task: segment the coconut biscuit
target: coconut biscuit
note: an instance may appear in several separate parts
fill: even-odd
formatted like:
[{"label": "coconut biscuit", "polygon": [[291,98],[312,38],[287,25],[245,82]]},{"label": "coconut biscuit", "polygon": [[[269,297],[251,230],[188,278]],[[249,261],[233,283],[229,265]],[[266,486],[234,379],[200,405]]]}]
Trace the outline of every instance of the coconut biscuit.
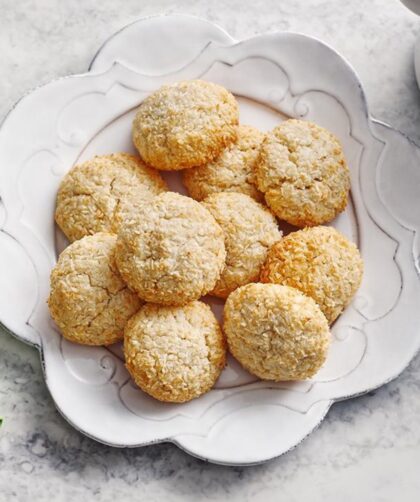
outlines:
[{"label": "coconut biscuit", "polygon": [[222,192],[211,195],[204,200],[203,204],[212,214],[224,232],[226,252],[226,264],[211,294],[225,298],[238,287],[259,279],[261,268],[266,258],[268,250],[272,245],[282,237],[275,218],[267,208],[254,200],[249,196],[241,193],[229,192]]},{"label": "coconut biscuit", "polygon": [[346,208],[350,186],[350,175],[340,143],[334,135],[325,129],[310,122],[295,119],[283,122],[268,133],[262,144],[256,166],[256,179],[259,190],[264,193],[266,201],[277,217],[299,227],[319,225],[330,221]]},{"label": "coconut biscuit", "polygon": [[236,140],[239,115],[238,105],[233,95],[224,88],[216,84],[200,80],[192,80],[165,85],[146,98],[139,107],[133,122],[132,135],[134,144],[145,161],[155,168],[165,170],[177,170],[205,164],[218,156],[223,149]]},{"label": "coconut biscuit", "polygon": [[136,313],[142,302],[135,293],[128,289],[121,277],[115,264],[115,253],[116,235],[104,233],[98,233],[92,236],[85,237],[73,243],[62,252],[56,265],[51,274],[51,287],[48,303],[50,312],[52,317],[60,329],[64,337],[71,341],[88,345],[109,345],[122,339],[125,324],[132,315]]},{"label": "coconut biscuit", "polygon": [[224,310],[224,330],[230,352],[241,363],[243,367],[261,379],[279,381],[308,379],[313,376],[320,368],[326,359],[330,338],[328,322],[316,303],[296,289],[275,284],[252,283],[239,288],[228,297]]},{"label": "coconut biscuit", "polygon": [[315,300],[331,324],[336,319],[350,302],[360,285],[363,274],[363,262],[357,247],[333,227],[319,226],[291,233],[272,246],[268,253],[266,261],[262,269],[261,276],[261,281],[291,286],[298,289]]},{"label": "coconut biscuit", "polygon": [[257,188],[255,184],[255,165],[264,136],[257,128],[240,124],[238,128],[238,139],[224,150],[216,159],[204,165],[183,171],[183,182],[192,198],[200,201],[213,193],[224,192],[239,192],[250,196],[259,202],[263,201],[263,195]]},{"label": "coconut biscuit", "polygon": [[63,179],[58,190],[55,218],[57,223],[69,240],[74,241],[87,235],[91,235],[97,232],[106,232],[117,233],[118,229],[129,213],[135,210],[138,205],[149,201],[156,195],[167,190],[166,184],[157,171],[149,167],[139,158],[126,153],[117,153],[107,155],[97,156],[72,168]]},{"label": "coconut biscuit", "polygon": [[117,265],[125,281],[144,301],[168,305],[182,305],[197,299],[213,289],[224,266],[226,255],[223,232],[209,211],[199,203],[192,199],[173,192],[166,192],[156,197],[146,206],[141,207],[131,220],[127,220],[118,237],[116,255]]},{"label": "coconut biscuit", "polygon": [[144,391],[160,401],[175,402],[185,402],[195,398],[210,390],[215,383],[226,363],[226,352],[225,341],[218,323],[209,306],[198,300],[181,307],[146,304],[126,325],[124,340],[124,352],[127,369],[138,386]]}]

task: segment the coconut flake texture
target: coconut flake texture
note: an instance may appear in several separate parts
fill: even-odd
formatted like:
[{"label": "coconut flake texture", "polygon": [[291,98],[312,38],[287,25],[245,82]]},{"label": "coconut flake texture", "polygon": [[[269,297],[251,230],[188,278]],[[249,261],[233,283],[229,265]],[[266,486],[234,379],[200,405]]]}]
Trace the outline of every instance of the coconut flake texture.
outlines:
[{"label": "coconut flake texture", "polygon": [[116,253],[117,265],[125,281],[146,301],[168,305],[182,305],[199,298],[213,289],[224,267],[226,255],[223,232],[210,212],[201,204],[188,197],[172,192],[166,192],[156,197],[147,205],[140,208],[119,232]]},{"label": "coconut flake texture", "polygon": [[239,108],[234,96],[226,89],[216,84],[199,80],[190,80],[163,86],[146,98],[141,104],[134,119],[132,131],[133,141],[142,158],[154,168],[166,170],[177,170],[202,165],[216,158],[224,148],[236,140],[239,117]]},{"label": "coconut flake texture", "polygon": [[283,122],[268,133],[262,144],[256,166],[257,187],[264,193],[266,201],[277,217],[299,227],[312,226],[328,222],[345,209],[347,204],[350,185],[350,176],[340,143],[334,135],[322,127],[306,121],[292,119]]},{"label": "coconut flake texture", "polygon": [[282,235],[278,227],[276,219],[266,206],[260,204],[247,195],[233,192],[223,192],[211,195],[203,201],[203,205],[210,211],[224,232],[226,251],[226,264],[212,294],[224,298],[238,287],[259,280],[261,268],[266,258],[268,250]]},{"label": "coconut flake texture", "polygon": [[363,262],[356,245],[332,227],[320,226],[291,233],[272,246],[268,253],[261,275],[261,281],[293,286],[315,300],[331,324],[336,319],[350,302],[360,285],[363,274]]},{"label": "coconut flake texture", "polygon": [[73,243],[62,252],[56,265],[51,274],[51,288],[48,303],[50,312],[52,317],[60,329],[64,337],[74,342],[89,345],[107,345],[117,342],[123,338],[124,327],[129,318],[136,312],[142,303],[138,296],[128,288],[117,269],[115,262],[115,255],[116,235],[104,233],[98,233],[92,236],[88,236]]},{"label": "coconut flake texture", "polygon": [[58,224],[70,241],[74,241],[87,235],[91,235],[98,232],[106,232],[117,233],[120,226],[126,218],[139,204],[146,203],[154,197],[167,189],[166,184],[157,171],[148,166],[138,157],[125,153],[116,153],[108,155],[98,156],[72,168],[63,179],[59,187],[55,217]]},{"label": "coconut flake texture", "polygon": [[210,390],[215,383],[226,363],[226,351],[225,340],[219,325],[209,306],[199,301],[195,301],[183,306],[162,306],[147,304],[129,321],[125,329],[124,350],[126,365],[133,379],[140,388],[158,400],[172,402],[185,402],[197,397]]},{"label": "coconut flake texture", "polygon": [[235,358],[249,371],[262,379],[278,381],[307,379],[311,377],[320,369],[326,358],[331,336],[327,320],[314,300],[294,288],[273,284],[252,283],[239,288],[228,297],[224,310],[224,331],[226,335],[229,349]]}]

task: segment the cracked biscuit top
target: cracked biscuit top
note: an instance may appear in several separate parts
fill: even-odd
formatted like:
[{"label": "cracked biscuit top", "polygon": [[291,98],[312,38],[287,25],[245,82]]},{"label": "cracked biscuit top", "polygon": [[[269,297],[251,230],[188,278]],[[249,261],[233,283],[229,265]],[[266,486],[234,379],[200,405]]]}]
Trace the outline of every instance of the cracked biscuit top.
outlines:
[{"label": "cracked biscuit top", "polygon": [[127,219],[118,236],[116,255],[116,262],[122,276],[129,286],[138,293],[140,297],[146,301],[168,305],[182,305],[197,299],[213,289],[224,266],[226,256],[223,232],[209,211],[192,199],[173,192],[166,192],[156,197],[147,205],[142,206],[131,219]]},{"label": "cracked biscuit top", "polygon": [[57,223],[71,242],[88,235],[103,231],[117,233],[119,227],[132,210],[168,188],[158,172],[144,163],[140,158],[126,153],[117,153],[102,156],[98,156],[72,168],[66,175],[62,181],[58,191],[55,218]]},{"label": "cracked biscuit top", "polygon": [[329,221],[346,208],[350,186],[350,176],[340,143],[334,135],[322,127],[307,121],[291,119],[283,122],[268,133],[262,144],[259,157],[256,164],[257,187],[264,193],[266,201],[277,217],[299,227],[318,225]]},{"label": "cracked biscuit top", "polygon": [[129,318],[136,313],[142,303],[138,296],[130,290],[122,280],[115,263],[115,253],[116,235],[104,233],[98,233],[92,236],[88,236],[73,243],[62,252],[56,265],[51,274],[51,288],[48,303],[51,315],[65,337],[71,341],[88,345],[109,345],[122,339],[124,327]]},{"label": "cracked biscuit top", "polygon": [[204,165],[184,170],[183,175],[183,183],[187,188],[191,197],[200,201],[213,193],[226,192],[239,192],[250,196],[259,202],[263,200],[263,195],[257,188],[255,184],[255,165],[259,152],[260,146],[264,138],[264,134],[254,127],[241,125],[238,128],[238,139],[224,150],[216,159]]},{"label": "cracked biscuit top", "polygon": [[230,352],[246,369],[262,379],[280,381],[308,379],[313,376],[325,362],[330,341],[330,333],[327,320],[314,300],[294,288],[273,284],[252,283],[237,289],[227,299],[224,309],[224,330]]},{"label": "cracked biscuit top", "polygon": [[201,165],[215,158],[227,146],[236,140],[239,117],[238,105],[233,95],[224,88],[216,84],[200,80],[190,80],[163,86],[145,99],[141,104],[134,119],[132,133],[134,143],[142,158],[153,167],[164,170],[177,170]]},{"label": "cracked biscuit top", "polygon": [[211,294],[225,298],[238,287],[259,280],[261,268],[266,258],[268,250],[282,235],[278,227],[276,219],[266,206],[260,204],[247,195],[241,193],[227,192],[222,192],[211,195],[204,200],[203,204],[212,214],[224,232],[226,252],[226,265]]},{"label": "cracked biscuit top", "polygon": [[320,226],[312,228],[308,228],[291,233],[272,246],[267,255],[266,261],[262,268],[261,277],[262,282],[267,282],[287,285],[298,289],[315,300],[330,323],[336,319],[350,302],[360,285],[363,274],[363,262],[359,251],[354,243],[350,242],[347,238],[332,227]]},{"label": "cracked biscuit top", "polygon": [[126,366],[137,385],[144,391],[161,401],[176,402],[185,402],[197,397],[211,389],[219,376],[226,362],[226,352],[225,341],[219,325],[209,306],[197,300],[184,306],[160,306],[148,303],[127,323],[124,339],[124,351]]}]

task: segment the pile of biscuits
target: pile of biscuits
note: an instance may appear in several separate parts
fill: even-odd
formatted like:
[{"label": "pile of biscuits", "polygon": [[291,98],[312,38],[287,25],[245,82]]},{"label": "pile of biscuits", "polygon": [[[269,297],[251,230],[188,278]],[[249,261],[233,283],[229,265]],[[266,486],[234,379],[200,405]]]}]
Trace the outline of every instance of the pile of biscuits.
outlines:
[{"label": "pile of biscuits", "polygon": [[[350,302],[361,282],[363,266],[357,247],[332,227],[318,226],[330,221],[346,207],[350,185],[349,171],[339,141],[328,130],[302,120],[285,120],[266,135],[252,127],[239,125],[239,108],[234,96],[220,85],[194,79],[164,86],[147,97],[137,110],[131,136],[140,156],[121,153],[99,156],[73,167],[61,182],[57,196],[56,221],[71,243],[61,254],[51,274],[51,290],[48,302],[51,315],[65,338],[85,345],[108,345],[123,340],[126,367],[141,390],[162,401],[185,402],[211,390],[225,365],[227,349],[249,371],[260,378],[275,381],[312,378],[325,361],[330,341],[330,325]],[[182,171],[182,179],[191,197],[169,191],[159,171]],[[199,299],[207,294],[225,299],[223,331],[209,306]],[[300,228],[283,237],[276,218]]]}]

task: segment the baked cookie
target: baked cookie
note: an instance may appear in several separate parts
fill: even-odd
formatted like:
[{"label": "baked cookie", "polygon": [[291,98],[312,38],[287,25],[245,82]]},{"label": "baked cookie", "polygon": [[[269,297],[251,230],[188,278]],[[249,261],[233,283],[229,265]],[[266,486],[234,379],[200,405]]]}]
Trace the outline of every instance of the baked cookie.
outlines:
[{"label": "baked cookie", "polygon": [[237,103],[233,95],[224,88],[216,84],[199,80],[190,80],[163,86],[144,100],[140,106],[134,119],[132,133],[133,141],[141,156],[145,161],[157,169],[170,170],[177,170],[205,164],[219,155],[223,148],[236,140],[239,111]]},{"label": "baked cookie", "polygon": [[226,363],[226,354],[225,341],[218,323],[209,306],[198,300],[181,307],[146,304],[128,323],[125,329],[124,348],[126,367],[137,385],[144,391],[160,401],[175,402],[184,402],[195,398],[210,390],[214,385]]},{"label": "baked cookie", "polygon": [[109,345],[122,339],[125,324],[132,315],[136,313],[142,303],[136,294],[130,291],[122,279],[115,264],[115,253],[116,235],[104,233],[98,233],[92,236],[85,237],[73,243],[62,252],[56,265],[51,274],[51,288],[48,303],[50,312],[52,317],[60,329],[64,337],[71,341],[88,345]]},{"label": "baked cookie", "polygon": [[224,266],[226,254],[222,230],[208,210],[192,199],[173,192],[166,192],[156,197],[146,206],[141,207],[137,213],[120,231],[117,242],[116,261],[122,276],[129,286],[138,293],[141,298],[150,302],[168,305],[181,305],[197,299],[213,289]]},{"label": "baked cookie", "polygon": [[250,282],[259,280],[260,271],[271,245],[282,237],[275,218],[268,209],[245,194],[232,192],[222,192],[211,195],[203,201],[203,205],[210,211],[224,232],[226,252],[226,264],[211,294],[225,298],[235,289]]},{"label": "baked cookie", "polygon": [[319,226],[291,233],[272,246],[268,253],[266,261],[262,269],[261,276],[261,281],[287,285],[294,287],[311,297],[316,301],[331,324],[350,302],[360,285],[363,273],[363,261],[356,246],[332,227]]},{"label": "baked cookie", "polygon": [[126,153],[117,153],[108,155],[98,156],[74,167],[68,172],[62,181],[58,191],[55,218],[57,223],[69,240],[74,241],[88,235],[103,231],[117,233],[120,224],[135,207],[142,203],[149,201],[156,195],[168,189],[165,183],[158,172],[148,166],[139,158]]},{"label": "baked cookie", "polygon": [[320,368],[326,359],[330,338],[328,322],[315,302],[294,288],[272,284],[257,284],[253,283],[239,288],[228,297],[224,310],[224,328],[230,352],[240,362],[244,368],[262,379],[279,381],[308,379],[313,376]]},{"label": "baked cookie", "polygon": [[238,128],[238,137],[237,141],[226,148],[222,152],[216,159],[204,165],[183,171],[183,182],[189,192],[190,196],[199,201],[214,193],[223,192],[236,192],[243,193],[250,196],[259,202],[263,200],[263,194],[255,187],[255,164],[259,153],[259,149],[264,137],[263,133],[253,127],[240,125]]},{"label": "baked cookie", "polygon": [[263,192],[267,203],[277,217],[299,227],[312,226],[330,221],[346,208],[350,183],[350,176],[340,143],[334,135],[325,129],[310,122],[295,119],[285,121],[268,133],[262,144],[256,166],[256,179],[259,190]]}]

